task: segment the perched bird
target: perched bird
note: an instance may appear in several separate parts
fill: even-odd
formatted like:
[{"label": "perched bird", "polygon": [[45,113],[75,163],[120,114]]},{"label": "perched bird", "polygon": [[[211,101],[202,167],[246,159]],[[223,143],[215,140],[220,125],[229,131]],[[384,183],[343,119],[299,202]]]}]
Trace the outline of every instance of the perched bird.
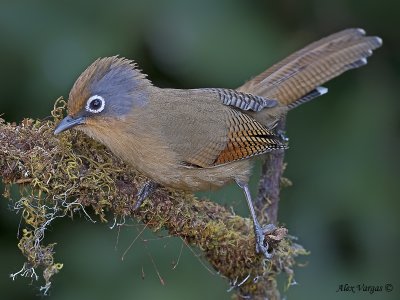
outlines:
[{"label": "perched bird", "polygon": [[107,146],[113,153],[140,171],[151,179],[139,193],[135,208],[151,193],[158,184],[179,189],[197,191],[220,187],[234,180],[244,191],[253,220],[257,251],[269,258],[268,247],[264,240],[265,232],[257,220],[248,186],[252,157],[287,147],[286,140],[274,128],[280,118],[293,108],[327,92],[322,84],[348,70],[365,65],[373,50],[381,46],[383,41],[378,37],[366,36],[363,29],[346,29],[315,42],[289,56],[235,90],[219,88],[179,89],[159,88],[153,85],[131,60],[115,56],[98,59],[81,74],[70,91],[68,103],[68,115],[56,127],[55,134],[71,128],[78,129]]}]

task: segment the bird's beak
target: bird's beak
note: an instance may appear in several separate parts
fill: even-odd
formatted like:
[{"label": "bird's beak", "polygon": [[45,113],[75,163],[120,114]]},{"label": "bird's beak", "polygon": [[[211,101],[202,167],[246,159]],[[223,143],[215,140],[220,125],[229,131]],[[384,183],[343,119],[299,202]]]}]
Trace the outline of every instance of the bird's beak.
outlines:
[{"label": "bird's beak", "polygon": [[81,125],[85,123],[85,117],[78,117],[74,118],[68,115],[58,124],[54,131],[55,136],[56,135],[64,131],[72,128],[78,125]]}]

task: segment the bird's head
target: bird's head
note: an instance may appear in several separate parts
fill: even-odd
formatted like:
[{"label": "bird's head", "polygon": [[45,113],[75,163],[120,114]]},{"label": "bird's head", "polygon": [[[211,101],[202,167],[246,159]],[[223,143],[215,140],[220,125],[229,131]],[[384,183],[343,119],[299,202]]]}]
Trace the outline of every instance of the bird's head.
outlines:
[{"label": "bird's head", "polygon": [[148,100],[148,88],[152,83],[136,68],[136,64],[130,60],[116,56],[98,59],[87,68],[79,77],[74,84],[69,94],[68,107],[68,114],[57,126],[54,133],[58,134],[64,131],[75,127],[84,130],[89,129],[106,120],[113,121],[121,120],[127,116],[137,107],[141,107],[145,106]]}]

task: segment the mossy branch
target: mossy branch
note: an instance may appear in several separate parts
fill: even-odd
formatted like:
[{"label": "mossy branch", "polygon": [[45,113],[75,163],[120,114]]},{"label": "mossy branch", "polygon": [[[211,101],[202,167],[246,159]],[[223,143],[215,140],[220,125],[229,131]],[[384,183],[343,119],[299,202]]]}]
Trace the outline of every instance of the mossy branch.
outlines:
[{"label": "mossy branch", "polygon": [[[202,250],[205,257],[220,274],[228,279],[230,283],[237,291],[237,295],[274,299],[280,298],[276,286],[276,275],[286,271],[290,282],[296,255],[305,254],[305,250],[288,238],[286,229],[280,227],[266,237],[275,254],[272,260],[268,261],[261,255],[255,253],[255,245],[251,221],[231,213],[228,209],[208,200],[199,200],[192,194],[163,188],[159,189],[136,211],[132,211],[134,196],[147,179],[114,156],[105,147],[77,131],[72,130],[56,137],[53,134],[54,126],[62,117],[65,112],[65,101],[59,98],[52,113],[52,120],[42,121],[26,119],[20,124],[7,124],[0,118],[0,175],[6,187],[3,195],[12,201],[13,209],[21,212],[24,223],[18,246],[27,260],[21,271],[11,276],[21,275],[37,277],[36,270],[41,269],[46,283],[43,288],[45,294],[51,283],[51,277],[62,268],[62,264],[54,262],[54,244],[44,244],[44,233],[50,222],[56,218],[70,216],[78,211],[86,213],[85,208],[90,207],[101,221],[105,222],[109,213],[116,218],[134,217],[155,231],[163,228]],[[19,185],[20,199],[12,200],[10,190],[11,185]]]}]

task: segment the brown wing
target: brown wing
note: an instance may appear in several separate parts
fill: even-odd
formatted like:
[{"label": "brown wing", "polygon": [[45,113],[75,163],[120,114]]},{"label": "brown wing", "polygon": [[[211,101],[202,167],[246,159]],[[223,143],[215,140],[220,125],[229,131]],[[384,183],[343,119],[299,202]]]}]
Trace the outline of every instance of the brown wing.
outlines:
[{"label": "brown wing", "polygon": [[272,99],[276,99],[282,104],[289,105],[308,93],[312,91],[325,82],[339,75],[347,70],[367,64],[366,58],[372,54],[372,50],[376,49],[382,45],[382,40],[378,37],[365,36],[364,30],[360,29],[347,29],[331,35],[313,43],[291,55],[237,89],[242,92],[252,93],[264,97]]},{"label": "brown wing", "polygon": [[[245,113],[247,111],[255,111],[263,109],[268,109],[277,105],[277,101],[238,92],[234,90],[218,89],[196,89],[194,90],[164,90],[171,94],[162,101],[153,102],[162,106],[164,113],[157,116],[157,121],[171,126],[161,126],[161,131],[165,131],[162,136],[168,136],[167,144],[169,148],[173,150],[182,164],[191,167],[207,168],[267,152],[273,149],[281,149],[286,147],[285,142],[270,130]],[[172,119],[177,121],[171,123]]]},{"label": "brown wing", "polygon": [[271,131],[247,115],[239,112],[235,110],[231,110],[231,115],[228,120],[229,126],[228,140],[225,149],[219,154],[214,163],[214,165],[219,165],[243,159],[268,152],[275,149],[286,149],[287,147],[285,142]]},{"label": "brown wing", "polygon": [[[169,90],[173,95],[166,100],[161,102],[166,113],[156,118],[166,118],[164,122],[168,123],[167,117],[183,121],[175,123],[175,126],[164,126],[160,129],[167,132],[163,134],[169,137],[168,142],[169,147],[174,150],[183,165],[190,167],[201,167],[206,168],[242,159],[267,152],[273,149],[286,148],[285,142],[270,130],[245,113],[249,111],[257,111],[263,109],[268,109],[277,105],[277,101],[238,92],[233,90],[219,89],[198,89],[194,90]],[[179,105],[179,110],[175,109]],[[193,115],[193,111],[198,112]]]},{"label": "brown wing", "polygon": [[194,152],[186,156],[183,162],[187,167],[199,167],[206,168],[228,163],[268,152],[275,149],[287,149],[287,144],[281,138],[249,116],[234,109],[229,109],[226,121],[226,129],[224,132],[224,137],[220,137],[221,131],[211,132],[208,136],[208,142],[203,144],[201,148]]}]

